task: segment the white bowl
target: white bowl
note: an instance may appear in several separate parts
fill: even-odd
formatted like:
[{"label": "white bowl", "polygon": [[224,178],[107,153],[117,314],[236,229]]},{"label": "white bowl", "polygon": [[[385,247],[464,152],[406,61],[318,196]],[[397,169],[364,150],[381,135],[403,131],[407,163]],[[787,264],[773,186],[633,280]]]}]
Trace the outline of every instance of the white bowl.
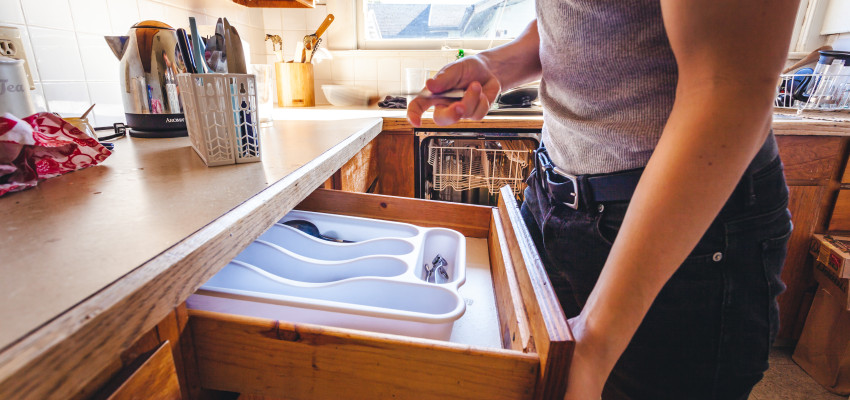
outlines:
[{"label": "white bowl", "polygon": [[342,85],[322,85],[321,88],[327,100],[334,106],[364,106],[368,104],[369,92],[365,89],[358,87]]}]

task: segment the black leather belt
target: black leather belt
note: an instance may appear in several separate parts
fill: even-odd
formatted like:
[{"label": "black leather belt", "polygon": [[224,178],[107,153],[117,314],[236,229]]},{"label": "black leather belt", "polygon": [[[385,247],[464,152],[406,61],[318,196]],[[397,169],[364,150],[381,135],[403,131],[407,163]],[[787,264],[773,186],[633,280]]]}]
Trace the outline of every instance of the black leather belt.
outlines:
[{"label": "black leather belt", "polygon": [[[574,209],[594,207],[598,203],[630,201],[644,168],[595,175],[571,175],[560,169],[552,163],[545,148],[542,144],[535,152],[535,166],[542,187],[554,200]],[[778,156],[778,149],[772,131],[764,144],[748,167],[745,175],[754,173],[766,166]]]}]

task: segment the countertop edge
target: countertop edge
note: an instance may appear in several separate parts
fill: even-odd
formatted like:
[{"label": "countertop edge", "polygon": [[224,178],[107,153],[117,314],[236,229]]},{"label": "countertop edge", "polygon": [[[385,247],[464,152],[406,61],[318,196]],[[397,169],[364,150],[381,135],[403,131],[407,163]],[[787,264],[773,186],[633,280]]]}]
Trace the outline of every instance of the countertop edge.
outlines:
[{"label": "countertop edge", "polygon": [[[355,133],[308,163],[266,188],[124,276],[18,340],[0,352],[0,398],[13,398],[26,393],[28,398],[48,398],[73,394],[91,375],[100,371],[118,353],[131,345],[141,335],[153,328],[175,308],[277,219],[290,210],[326,180],[382,131],[382,118],[374,118],[374,124]],[[61,379],[45,379],[48,373],[62,374]]]}]

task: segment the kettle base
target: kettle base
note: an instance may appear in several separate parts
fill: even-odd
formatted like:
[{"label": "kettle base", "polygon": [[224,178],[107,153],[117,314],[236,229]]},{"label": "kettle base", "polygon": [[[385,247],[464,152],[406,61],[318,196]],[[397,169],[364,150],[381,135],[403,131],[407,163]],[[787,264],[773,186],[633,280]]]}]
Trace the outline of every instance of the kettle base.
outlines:
[{"label": "kettle base", "polygon": [[189,135],[186,129],[170,130],[146,131],[142,131],[133,129],[129,129],[129,134],[131,137],[142,138],[165,138],[184,137]]}]

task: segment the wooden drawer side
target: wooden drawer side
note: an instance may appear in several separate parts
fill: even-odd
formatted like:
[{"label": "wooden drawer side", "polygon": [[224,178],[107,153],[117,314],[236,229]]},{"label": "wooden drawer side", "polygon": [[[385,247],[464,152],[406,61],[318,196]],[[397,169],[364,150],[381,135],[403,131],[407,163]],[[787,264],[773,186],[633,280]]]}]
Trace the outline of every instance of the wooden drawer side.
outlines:
[{"label": "wooden drawer side", "polygon": [[511,256],[507,239],[498,209],[493,209],[492,214],[490,235],[488,239],[492,277],[499,317],[500,332],[502,339],[503,347],[525,352],[536,352],[531,336],[524,304],[520,295],[519,284],[516,277],[516,273]]},{"label": "wooden drawer side", "polygon": [[468,237],[487,238],[490,230],[491,207],[442,202],[390,196],[317,189],[295,208],[302,210],[336,214],[403,222],[426,227],[437,226],[455,230]]},{"label": "wooden drawer side", "polygon": [[190,310],[190,323],[200,375],[203,388],[293,399],[531,399],[538,373],[539,361],[538,356],[509,350],[480,348],[452,343],[304,324],[295,324],[278,321]]},{"label": "wooden drawer side", "polygon": [[500,190],[499,211],[507,240],[512,262],[516,269],[520,290],[530,324],[532,338],[541,361],[541,376],[535,397],[539,399],[562,399],[566,391],[566,380],[574,347],[574,340],[561,307],[528,231],[521,216],[519,208],[509,187],[505,186]]}]

